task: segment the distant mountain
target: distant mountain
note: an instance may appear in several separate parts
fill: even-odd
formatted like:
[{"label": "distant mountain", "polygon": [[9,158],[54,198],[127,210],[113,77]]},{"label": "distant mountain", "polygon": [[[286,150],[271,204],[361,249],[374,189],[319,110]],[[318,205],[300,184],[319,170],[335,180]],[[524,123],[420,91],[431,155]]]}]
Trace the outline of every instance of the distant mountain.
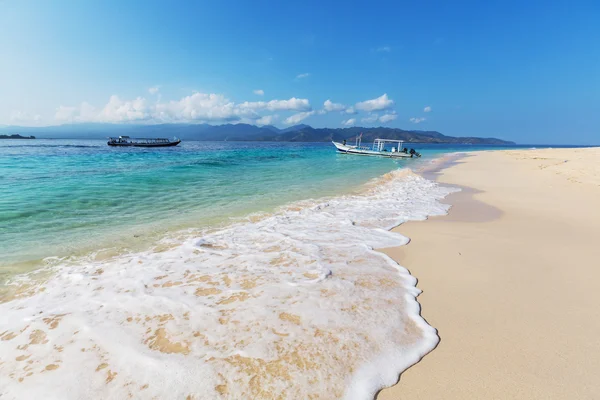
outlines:
[{"label": "distant mountain", "polygon": [[309,128],[309,129],[313,129],[308,125],[303,124],[299,124],[280,130],[280,133],[285,133],[294,132]]},{"label": "distant mountain", "polygon": [[33,135],[39,138],[62,138],[95,139],[111,136],[128,135],[134,137],[171,137],[176,136],[184,140],[215,141],[266,141],[289,142],[322,142],[334,140],[339,141],[353,141],[358,135],[363,134],[362,142],[370,142],[377,138],[386,138],[418,143],[487,144],[496,145],[507,145],[515,143],[495,138],[465,137],[450,137],[436,131],[405,130],[397,128],[376,127],[370,128],[361,127],[341,128],[324,128],[316,129],[304,124],[297,125],[283,129],[268,125],[262,127],[246,124],[229,124],[219,125],[197,124],[165,124],[143,125],[115,124],[70,124],[66,125],[43,127],[22,127],[10,126],[0,127],[0,133],[12,134]]},{"label": "distant mountain", "polygon": [[397,128],[390,128],[380,127],[368,128],[358,127],[331,129],[327,128],[319,129],[314,129],[309,127],[294,132],[280,136],[284,141],[326,141],[331,140],[340,141],[345,140],[350,141],[354,140],[358,135],[363,134],[362,138],[363,142],[371,142],[377,138],[385,138],[417,143],[443,143],[466,144],[484,144],[499,145],[516,144],[512,142],[494,138],[464,137],[453,137],[444,135],[436,131],[422,131],[404,130]]},{"label": "distant mountain", "polygon": [[278,128],[272,125],[264,125],[262,128],[270,130],[274,132],[279,133],[281,130]]},{"label": "distant mountain", "polygon": [[277,133],[285,133],[297,131],[306,128],[312,128],[308,125],[303,124],[299,124],[287,128],[281,129],[276,127],[272,125],[268,125],[262,126],[263,129],[267,129]]}]

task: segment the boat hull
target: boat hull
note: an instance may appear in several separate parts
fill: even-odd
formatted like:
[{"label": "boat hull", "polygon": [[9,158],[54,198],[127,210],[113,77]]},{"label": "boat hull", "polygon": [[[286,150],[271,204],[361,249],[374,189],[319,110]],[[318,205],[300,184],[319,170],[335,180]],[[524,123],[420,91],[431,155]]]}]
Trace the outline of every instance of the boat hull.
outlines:
[{"label": "boat hull", "polygon": [[413,158],[413,155],[407,153],[399,152],[381,152],[370,150],[357,148],[356,146],[345,145],[341,143],[336,142],[332,142],[339,152],[345,154],[357,155],[368,156],[374,156],[392,158]]},{"label": "boat hull", "polygon": [[108,146],[117,147],[171,147],[176,146],[181,143],[181,139],[177,141],[165,143],[123,143],[107,142]]}]

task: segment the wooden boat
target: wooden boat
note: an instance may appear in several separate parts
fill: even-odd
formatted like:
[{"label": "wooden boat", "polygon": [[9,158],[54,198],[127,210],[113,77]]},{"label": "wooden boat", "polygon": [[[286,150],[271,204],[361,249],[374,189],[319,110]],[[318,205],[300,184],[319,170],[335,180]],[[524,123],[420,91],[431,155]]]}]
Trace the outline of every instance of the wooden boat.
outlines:
[{"label": "wooden boat", "polygon": [[118,138],[110,137],[107,143],[109,146],[126,147],[169,147],[176,146],[182,141],[176,137],[172,140],[164,138],[132,138],[128,136],[119,136]]},{"label": "wooden boat", "polygon": [[[355,145],[348,145],[345,140],[341,143],[333,141],[332,142],[339,152],[346,154],[387,157],[390,158],[407,158],[420,157],[421,155],[413,149],[407,150],[409,149],[403,147],[403,140],[381,139],[375,139],[372,146],[370,147],[361,146],[362,134],[357,137]],[[386,144],[396,144],[396,146],[392,146],[390,150],[386,148]]]}]

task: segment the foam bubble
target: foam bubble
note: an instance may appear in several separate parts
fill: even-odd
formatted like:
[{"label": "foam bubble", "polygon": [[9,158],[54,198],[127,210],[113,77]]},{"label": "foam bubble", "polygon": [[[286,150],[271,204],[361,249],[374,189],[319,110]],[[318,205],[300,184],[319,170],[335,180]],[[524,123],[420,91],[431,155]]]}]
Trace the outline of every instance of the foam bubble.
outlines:
[{"label": "foam bubble", "polygon": [[373,397],[378,389],[395,383],[399,374],[438,344],[436,332],[420,317],[415,278],[388,257],[372,249],[406,244],[409,239],[388,230],[403,222],[446,213],[448,207],[437,201],[453,191],[405,171],[396,171],[370,183],[363,193],[315,201],[304,201],[285,207],[273,215],[250,218],[223,228],[208,230],[179,242],[167,241],[155,251],[120,256],[116,258],[52,266],[52,275],[40,283],[23,276],[18,279],[21,291],[10,301],[0,304],[0,395],[4,398],[187,398],[332,398],[363,399]]}]

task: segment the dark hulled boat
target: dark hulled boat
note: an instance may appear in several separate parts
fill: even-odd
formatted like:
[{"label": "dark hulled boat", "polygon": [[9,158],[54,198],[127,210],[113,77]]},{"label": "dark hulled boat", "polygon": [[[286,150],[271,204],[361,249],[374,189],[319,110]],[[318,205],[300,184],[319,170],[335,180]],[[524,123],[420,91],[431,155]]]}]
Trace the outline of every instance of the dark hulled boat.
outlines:
[{"label": "dark hulled boat", "polygon": [[109,146],[124,147],[168,147],[177,146],[182,140],[175,138],[172,140],[164,138],[131,138],[128,136],[120,136],[117,138],[110,137],[107,143]]}]

